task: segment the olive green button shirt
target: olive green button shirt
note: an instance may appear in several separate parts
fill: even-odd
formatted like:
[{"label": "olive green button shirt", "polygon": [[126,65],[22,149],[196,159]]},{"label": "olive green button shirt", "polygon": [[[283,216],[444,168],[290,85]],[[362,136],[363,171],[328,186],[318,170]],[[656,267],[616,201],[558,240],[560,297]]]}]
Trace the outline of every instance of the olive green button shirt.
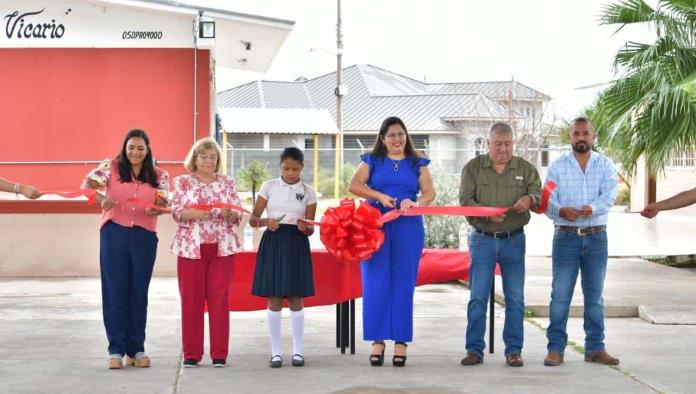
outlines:
[{"label": "olive green button shirt", "polygon": [[[489,155],[485,154],[470,160],[464,167],[462,172],[459,197],[461,206],[512,207],[521,196],[529,195],[532,200],[532,208],[537,207],[541,199],[541,180],[535,167],[526,160],[514,156],[500,175],[496,172]],[[530,212],[517,213],[509,209],[503,222],[499,223],[490,222],[487,217],[466,217],[469,224],[481,231],[489,232],[518,230],[528,223],[530,219]]]}]

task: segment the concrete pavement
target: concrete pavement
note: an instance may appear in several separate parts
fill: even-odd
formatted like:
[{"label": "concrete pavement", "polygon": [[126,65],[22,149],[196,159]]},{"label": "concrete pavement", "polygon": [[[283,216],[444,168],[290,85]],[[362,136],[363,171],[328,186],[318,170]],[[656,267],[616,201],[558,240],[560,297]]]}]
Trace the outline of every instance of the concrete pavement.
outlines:
[{"label": "concrete pavement", "polygon": [[[206,393],[232,392],[237,393],[277,392],[288,393],[376,393],[535,392],[609,392],[614,393],[657,392],[690,392],[696,381],[692,372],[696,367],[696,359],[689,356],[687,342],[694,337],[696,326],[657,326],[638,319],[607,319],[607,347],[623,360],[620,369],[585,363],[580,353],[568,348],[564,366],[553,368],[542,366],[546,343],[543,319],[532,319],[525,324],[524,368],[510,368],[505,365],[501,337],[504,315],[502,306],[496,312],[496,354],[486,355],[485,364],[464,368],[458,363],[464,354],[464,337],[469,290],[458,284],[431,285],[418,288],[416,295],[414,343],[410,346],[407,367],[398,369],[391,366],[392,344],[388,345],[385,366],[377,368],[368,365],[369,344],[359,341],[356,355],[341,355],[335,347],[335,307],[308,308],[305,341],[306,366],[301,368],[288,366],[275,371],[267,367],[269,349],[264,312],[231,312],[231,329],[229,367],[214,370],[207,357],[199,368],[181,369],[179,306],[176,278],[153,278],[150,297],[147,349],[154,362],[150,369],[127,368],[114,371],[106,370],[106,340],[101,319],[99,278],[61,279],[2,279],[0,285],[0,392],[17,393],[73,392]],[[283,347],[286,360],[290,358],[291,342],[290,329],[286,310],[283,321]],[[570,339],[582,344],[581,322],[570,321]],[[357,337],[361,338],[361,300],[357,300]]]}]

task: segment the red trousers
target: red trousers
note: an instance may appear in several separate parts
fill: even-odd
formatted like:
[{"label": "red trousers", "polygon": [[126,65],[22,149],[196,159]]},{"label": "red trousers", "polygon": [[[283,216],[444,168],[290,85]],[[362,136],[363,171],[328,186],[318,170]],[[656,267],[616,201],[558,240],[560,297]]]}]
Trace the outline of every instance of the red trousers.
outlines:
[{"label": "red trousers", "polygon": [[201,259],[190,259],[179,256],[177,260],[177,268],[179,288],[181,300],[182,342],[185,359],[201,360],[204,352],[204,310],[206,302],[208,306],[210,338],[210,355],[212,359],[226,359],[228,354],[229,330],[229,320],[228,297],[234,255],[222,257],[217,256],[218,244],[201,244]]}]

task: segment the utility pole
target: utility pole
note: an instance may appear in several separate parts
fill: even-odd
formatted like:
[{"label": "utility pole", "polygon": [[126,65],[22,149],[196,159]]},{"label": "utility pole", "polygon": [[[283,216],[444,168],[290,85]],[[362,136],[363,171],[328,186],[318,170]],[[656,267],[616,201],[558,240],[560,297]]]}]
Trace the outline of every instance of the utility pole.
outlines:
[{"label": "utility pole", "polygon": [[337,63],[337,83],[335,91],[336,99],[336,118],[338,133],[336,136],[336,146],[335,179],[334,196],[337,200],[340,196],[340,186],[342,178],[342,172],[344,156],[343,153],[343,118],[342,114],[343,98],[344,91],[342,85],[342,59],[343,49],[341,23],[341,0],[337,0],[337,25],[336,29],[337,43],[337,49],[336,53]]}]

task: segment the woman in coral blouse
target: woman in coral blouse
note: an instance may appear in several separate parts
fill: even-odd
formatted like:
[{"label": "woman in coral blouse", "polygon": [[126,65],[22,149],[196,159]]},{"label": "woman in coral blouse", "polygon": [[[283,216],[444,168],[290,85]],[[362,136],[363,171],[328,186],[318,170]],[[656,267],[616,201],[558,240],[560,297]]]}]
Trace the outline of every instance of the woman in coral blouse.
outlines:
[{"label": "woman in coral blouse", "polygon": [[100,234],[100,263],[103,316],[109,345],[108,369],[119,369],[123,367],[123,357],[126,356],[126,364],[141,367],[150,367],[150,360],[144,350],[149,285],[156,257],[158,239],[156,234],[158,209],[137,204],[133,200],[165,207],[168,188],[168,173],[155,167],[149,137],[143,130],[133,129],[126,136],[117,159],[108,159],[87,175],[83,186],[105,192],[106,195],[96,194],[103,210]]},{"label": "woman in coral blouse", "polygon": [[234,254],[240,249],[241,243],[235,228],[241,218],[237,212],[228,208],[194,209],[194,205],[219,203],[240,204],[235,182],[232,178],[219,173],[221,166],[221,148],[212,138],[205,138],[194,144],[185,160],[185,167],[191,173],[175,177],[173,181],[172,214],[179,226],[170,250],[177,256],[177,269],[182,308],[182,340],[185,368],[195,367],[202,360],[204,341],[204,307],[207,301],[209,317],[210,341],[210,356],[215,367],[224,367],[228,353],[229,327],[228,293]]}]

